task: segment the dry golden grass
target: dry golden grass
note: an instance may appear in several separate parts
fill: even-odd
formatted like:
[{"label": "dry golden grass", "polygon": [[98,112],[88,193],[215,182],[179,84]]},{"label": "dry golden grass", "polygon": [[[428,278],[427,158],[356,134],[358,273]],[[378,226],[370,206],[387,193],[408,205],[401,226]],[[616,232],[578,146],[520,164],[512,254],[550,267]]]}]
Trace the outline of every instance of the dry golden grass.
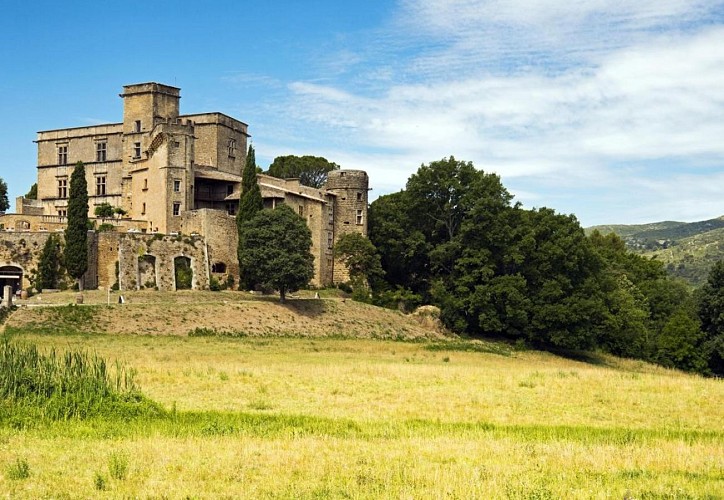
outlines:
[{"label": "dry golden grass", "polygon": [[[174,335],[46,335],[26,333],[15,336],[45,348],[81,347],[128,363],[138,371],[137,381],[146,395],[177,412],[166,420],[64,422],[0,427],[0,491],[12,498],[164,497],[233,498],[709,498],[724,498],[724,383],[636,362],[600,356],[596,365],[536,352],[515,352],[509,355],[429,349],[430,343],[334,338],[229,338]],[[112,454],[125,458],[129,469],[124,479],[113,479],[108,465]],[[30,478],[11,480],[6,472],[18,458],[28,461]],[[371,309],[366,312],[370,325],[379,320]],[[105,490],[97,490],[99,476]]]}]

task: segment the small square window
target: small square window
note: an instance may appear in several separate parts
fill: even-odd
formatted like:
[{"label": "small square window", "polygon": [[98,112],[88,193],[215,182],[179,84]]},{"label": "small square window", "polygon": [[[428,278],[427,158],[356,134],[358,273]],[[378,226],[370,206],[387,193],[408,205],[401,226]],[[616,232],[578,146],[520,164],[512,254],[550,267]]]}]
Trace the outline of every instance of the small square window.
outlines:
[{"label": "small square window", "polygon": [[173,216],[179,216],[180,214],[180,209],[181,203],[179,202],[174,202],[173,205]]},{"label": "small square window", "polygon": [[141,157],[141,143],[139,142],[135,142],[134,145],[134,154],[133,158],[135,158],[137,159]]},{"label": "small square window", "polygon": [[181,185],[181,181],[177,179],[173,181],[173,188],[174,192],[180,192]]},{"label": "small square window", "polygon": [[298,214],[303,217],[304,215],[304,209],[303,205],[299,205],[298,208]]},{"label": "small square window", "polygon": [[363,211],[361,210],[357,210],[356,219],[356,224],[358,225],[362,225],[363,223]]},{"label": "small square window", "polygon": [[362,194],[363,193],[359,192],[357,194],[357,201],[362,201]]}]

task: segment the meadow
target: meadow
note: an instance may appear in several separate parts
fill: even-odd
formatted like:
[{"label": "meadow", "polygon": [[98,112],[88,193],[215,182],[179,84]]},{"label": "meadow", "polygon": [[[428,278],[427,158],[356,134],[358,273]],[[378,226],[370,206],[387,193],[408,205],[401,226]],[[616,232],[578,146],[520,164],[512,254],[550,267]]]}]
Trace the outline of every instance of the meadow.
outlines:
[{"label": "meadow", "polygon": [[40,352],[88,352],[127,367],[144,396],[162,406],[162,412],[133,415],[104,413],[80,419],[39,418],[6,408],[0,423],[0,492],[11,498],[148,497],[239,498],[724,498],[724,384],[720,381],[602,355],[575,360],[535,351],[519,351],[502,344],[399,336],[389,340],[333,336],[209,335],[132,334],[82,333],[83,327],[48,332],[48,326],[14,317],[7,330],[12,342],[37,345]]}]

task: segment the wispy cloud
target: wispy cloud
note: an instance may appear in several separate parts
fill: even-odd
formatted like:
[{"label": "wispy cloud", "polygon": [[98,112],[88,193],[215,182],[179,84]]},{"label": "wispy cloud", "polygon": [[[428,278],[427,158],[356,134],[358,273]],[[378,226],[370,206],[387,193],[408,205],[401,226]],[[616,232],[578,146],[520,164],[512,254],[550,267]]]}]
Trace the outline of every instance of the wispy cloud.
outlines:
[{"label": "wispy cloud", "polygon": [[[361,57],[343,57],[360,72],[357,79],[368,77],[378,85],[373,91],[344,81],[324,82],[297,81],[289,85],[288,114],[337,156],[330,158],[346,166],[367,169],[382,192],[398,190],[419,164],[453,154],[488,171],[498,172],[523,202],[532,205],[563,203],[563,208],[578,213],[585,223],[668,218],[702,218],[724,213],[724,186],[720,174],[724,159],[724,31],[724,2],[673,0],[627,2],[538,0],[501,1],[465,0],[406,0],[378,42],[361,48]],[[577,193],[586,193],[576,202]]]}]

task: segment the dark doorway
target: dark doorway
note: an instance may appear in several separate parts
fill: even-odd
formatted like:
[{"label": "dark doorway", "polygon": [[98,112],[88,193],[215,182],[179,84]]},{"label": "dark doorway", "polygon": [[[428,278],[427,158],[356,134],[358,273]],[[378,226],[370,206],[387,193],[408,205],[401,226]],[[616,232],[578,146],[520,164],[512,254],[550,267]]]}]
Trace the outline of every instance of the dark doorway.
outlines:
[{"label": "dark doorway", "polygon": [[21,289],[22,283],[22,268],[15,266],[0,266],[0,296],[4,296],[4,287],[8,285],[12,286],[12,293],[14,294]]},{"label": "dark doorway", "polygon": [[176,290],[191,289],[193,280],[193,271],[191,267],[191,259],[188,257],[181,256],[174,259],[174,266]]}]

